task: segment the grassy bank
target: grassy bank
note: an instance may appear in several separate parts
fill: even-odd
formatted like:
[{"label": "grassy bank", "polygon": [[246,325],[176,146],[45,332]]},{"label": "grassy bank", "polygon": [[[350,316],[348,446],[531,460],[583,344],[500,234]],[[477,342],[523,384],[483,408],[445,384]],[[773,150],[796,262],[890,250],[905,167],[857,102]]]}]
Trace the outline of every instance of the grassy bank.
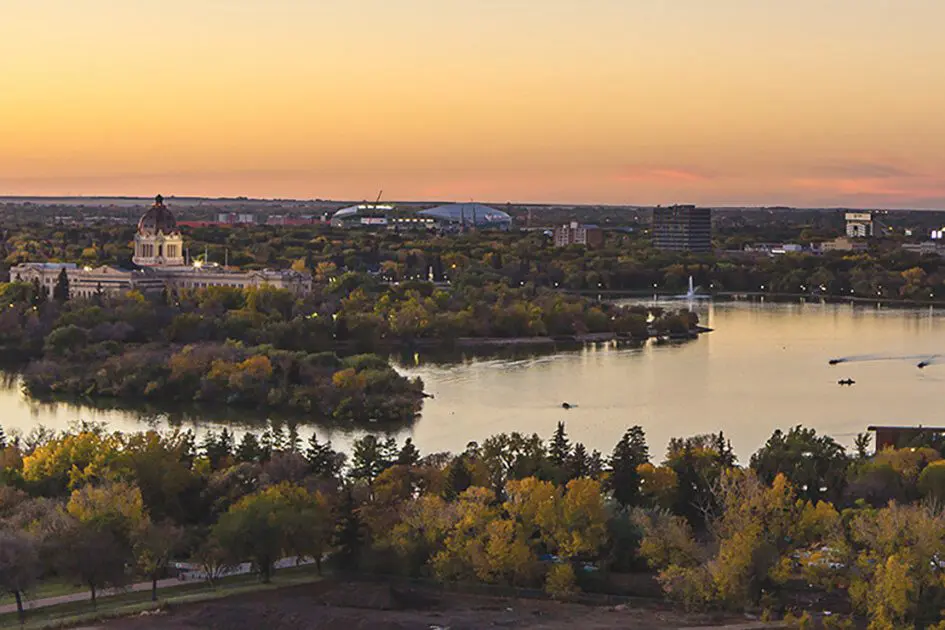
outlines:
[{"label": "grassy bank", "polygon": [[177,605],[207,601],[253,592],[264,591],[316,582],[321,579],[313,566],[303,566],[276,571],[270,584],[262,584],[255,575],[243,575],[220,579],[212,586],[205,582],[183,583],[179,586],[165,588],[158,591],[158,602],[151,601],[151,591],[126,592],[107,597],[100,597],[95,608],[88,599],[38,608],[27,612],[25,624],[20,625],[16,612],[0,615],[0,628],[21,628],[27,630],[40,630],[56,628],[65,628],[152,611],[159,611]]}]

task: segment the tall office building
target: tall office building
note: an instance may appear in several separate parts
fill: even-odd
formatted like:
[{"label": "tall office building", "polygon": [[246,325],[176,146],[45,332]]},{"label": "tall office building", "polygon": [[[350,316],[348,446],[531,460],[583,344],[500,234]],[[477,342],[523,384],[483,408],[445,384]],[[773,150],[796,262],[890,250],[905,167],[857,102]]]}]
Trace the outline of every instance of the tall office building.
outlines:
[{"label": "tall office building", "polygon": [[652,231],[654,246],[659,249],[667,251],[702,252],[710,252],[712,248],[711,241],[711,208],[698,208],[693,205],[675,205],[667,207],[658,207],[653,210]]}]

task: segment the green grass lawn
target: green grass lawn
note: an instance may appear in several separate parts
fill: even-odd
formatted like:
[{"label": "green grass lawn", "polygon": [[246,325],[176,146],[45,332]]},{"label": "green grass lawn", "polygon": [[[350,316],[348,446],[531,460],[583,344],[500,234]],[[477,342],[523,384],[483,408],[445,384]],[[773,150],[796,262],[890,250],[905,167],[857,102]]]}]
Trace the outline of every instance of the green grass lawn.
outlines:
[{"label": "green grass lawn", "polygon": [[[304,566],[284,569],[274,572],[272,584],[261,584],[255,575],[241,575],[216,580],[214,588],[203,582],[191,582],[158,590],[158,602],[151,602],[151,591],[129,592],[99,599],[97,608],[93,608],[90,601],[71,602],[27,611],[26,622],[22,627],[15,612],[0,616],[0,628],[22,628],[26,630],[67,627],[82,623],[134,614],[164,605],[203,601],[227,597],[243,593],[267,590],[317,581],[319,577],[314,566]],[[51,584],[53,595],[60,595],[76,591],[56,592]],[[31,599],[39,599],[34,595]]]}]

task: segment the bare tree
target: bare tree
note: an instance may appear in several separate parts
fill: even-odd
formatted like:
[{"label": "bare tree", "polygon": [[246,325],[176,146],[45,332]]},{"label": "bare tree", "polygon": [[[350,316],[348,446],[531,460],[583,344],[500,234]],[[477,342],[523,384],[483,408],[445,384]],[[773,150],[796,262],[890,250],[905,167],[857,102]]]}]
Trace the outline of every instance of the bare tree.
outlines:
[{"label": "bare tree", "polygon": [[203,544],[194,555],[194,559],[204,573],[206,581],[213,587],[215,580],[223,575],[233,566],[229,559],[229,554],[215,540],[211,539]]},{"label": "bare tree", "polygon": [[0,588],[14,595],[21,623],[24,618],[24,613],[22,597],[24,593],[32,588],[40,571],[40,563],[38,551],[35,540],[23,534],[7,530],[0,530]]}]

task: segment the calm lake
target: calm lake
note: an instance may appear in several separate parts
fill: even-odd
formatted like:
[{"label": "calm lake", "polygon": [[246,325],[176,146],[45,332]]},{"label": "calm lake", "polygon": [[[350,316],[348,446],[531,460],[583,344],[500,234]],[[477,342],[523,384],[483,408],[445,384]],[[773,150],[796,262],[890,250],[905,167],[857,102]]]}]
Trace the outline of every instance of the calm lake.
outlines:
[{"label": "calm lake", "polygon": [[[405,374],[420,376],[435,399],[425,401],[422,417],[411,427],[394,434],[401,439],[409,435],[423,452],[462,450],[468,442],[501,432],[522,431],[549,437],[558,421],[566,421],[571,439],[607,453],[629,425],[644,426],[653,457],[660,460],[669,438],[722,430],[730,438],[742,463],[777,429],[801,423],[833,436],[846,446],[870,424],[943,424],[940,407],[945,391],[945,364],[918,369],[916,359],[852,362],[829,367],[829,358],[863,354],[906,355],[945,353],[945,310],[907,309],[848,304],[719,302],[696,304],[701,320],[715,331],[687,343],[626,348],[603,344],[550,355],[486,358],[470,356],[455,362],[434,362],[421,356],[398,366]],[[67,404],[38,405],[26,399],[14,380],[0,388],[0,423],[8,433],[15,428],[25,433],[38,424],[61,430],[77,420],[106,422],[113,429],[132,430],[176,424],[197,429],[228,426],[240,435],[247,429],[246,419],[263,420],[263,414],[240,415],[228,410],[171,414],[91,409]],[[337,447],[346,447],[357,433],[319,427],[319,435],[331,438]],[[837,379],[854,378],[854,386],[838,386]],[[564,400],[576,407],[564,411]]]}]

